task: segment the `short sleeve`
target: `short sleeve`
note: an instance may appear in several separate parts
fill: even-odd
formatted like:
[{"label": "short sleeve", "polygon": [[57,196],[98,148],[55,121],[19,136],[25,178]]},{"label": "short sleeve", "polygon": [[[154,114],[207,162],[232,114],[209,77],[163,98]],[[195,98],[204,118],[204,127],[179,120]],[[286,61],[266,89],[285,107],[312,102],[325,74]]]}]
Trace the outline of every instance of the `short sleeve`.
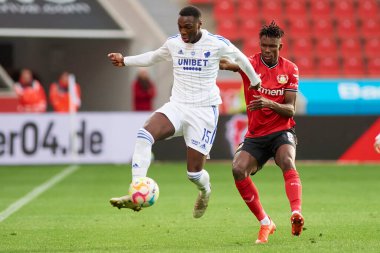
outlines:
[{"label": "short sleeve", "polygon": [[290,64],[288,70],[288,81],[285,87],[284,88],[285,91],[291,91],[296,92],[298,91],[299,75],[298,67],[294,64]]}]

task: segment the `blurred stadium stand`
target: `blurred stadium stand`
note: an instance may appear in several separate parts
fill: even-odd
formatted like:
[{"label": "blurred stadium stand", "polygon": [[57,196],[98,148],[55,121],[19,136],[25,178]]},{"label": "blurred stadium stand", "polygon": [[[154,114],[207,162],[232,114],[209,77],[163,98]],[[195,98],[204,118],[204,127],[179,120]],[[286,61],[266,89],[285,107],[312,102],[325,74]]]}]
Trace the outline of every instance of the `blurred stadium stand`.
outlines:
[{"label": "blurred stadium stand", "polygon": [[281,54],[295,61],[299,66],[301,75],[305,77],[333,77],[346,78],[380,77],[379,63],[380,19],[380,1],[375,0],[244,0],[191,0],[187,2],[198,6],[202,9],[212,9],[216,24],[216,32],[230,39],[237,45],[241,45],[243,52],[249,55],[258,52],[258,48],[251,39],[257,37],[260,26],[273,20],[284,28],[287,50]]},{"label": "blurred stadium stand", "polygon": [[[83,95],[81,111],[122,111],[131,110],[130,84],[134,78],[137,68],[127,68],[122,71],[114,68],[107,59],[107,52],[120,52],[126,55],[137,54],[155,49],[161,46],[171,32],[177,33],[176,21],[179,6],[168,1],[160,1],[161,10],[147,1],[119,0],[77,0],[70,2],[53,2],[45,0],[22,1],[16,0],[0,1],[0,63],[13,79],[16,73],[22,68],[30,68],[39,76],[46,92],[51,82],[55,81],[60,72],[65,71],[73,72],[81,85]],[[157,82],[161,83],[159,94],[156,107],[168,99],[172,81],[170,64],[162,64],[149,69]],[[7,97],[12,96],[12,86],[1,85],[5,87],[0,92],[0,108],[8,101]],[[161,17],[150,16],[149,11],[161,12]],[[160,20],[164,18],[172,20],[169,26]],[[54,14],[44,12],[50,10],[59,12]],[[172,31],[165,31],[163,27],[167,27]],[[28,14],[27,10],[36,10]]]}]

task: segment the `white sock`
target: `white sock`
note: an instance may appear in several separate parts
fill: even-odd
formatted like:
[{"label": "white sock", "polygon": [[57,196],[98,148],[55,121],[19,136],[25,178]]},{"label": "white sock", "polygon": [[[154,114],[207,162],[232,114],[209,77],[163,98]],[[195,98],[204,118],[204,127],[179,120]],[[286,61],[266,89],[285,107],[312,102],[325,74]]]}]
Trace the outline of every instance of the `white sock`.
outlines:
[{"label": "white sock", "polygon": [[297,210],[293,211],[292,210],[292,215],[296,213],[301,214],[301,212]]},{"label": "white sock", "polygon": [[260,221],[260,224],[263,225],[270,225],[271,222],[268,216],[264,216],[266,217]]},{"label": "white sock", "polygon": [[138,132],[133,156],[132,161],[132,180],[137,177],[145,177],[147,174],[147,172],[151,162],[152,151],[152,146],[154,143],[154,139],[150,133],[146,130],[144,128],[140,128]]},{"label": "white sock", "polygon": [[207,171],[203,169],[204,170],[202,170],[198,172],[187,172],[188,179],[193,182],[202,193],[203,194],[207,194],[211,192],[210,183],[210,179],[209,175]]}]

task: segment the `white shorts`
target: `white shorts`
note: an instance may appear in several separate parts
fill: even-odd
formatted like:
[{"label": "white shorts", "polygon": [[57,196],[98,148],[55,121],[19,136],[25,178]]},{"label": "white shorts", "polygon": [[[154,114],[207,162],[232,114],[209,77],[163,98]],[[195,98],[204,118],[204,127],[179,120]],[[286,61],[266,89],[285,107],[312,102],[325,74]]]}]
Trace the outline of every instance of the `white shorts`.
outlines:
[{"label": "white shorts", "polygon": [[185,143],[189,147],[196,150],[205,155],[208,155],[212,147],[215,138],[217,127],[219,113],[218,106],[200,107],[194,107],[169,101],[156,111],[165,114],[174,126],[175,130],[175,134],[167,139],[179,136],[184,136]]}]

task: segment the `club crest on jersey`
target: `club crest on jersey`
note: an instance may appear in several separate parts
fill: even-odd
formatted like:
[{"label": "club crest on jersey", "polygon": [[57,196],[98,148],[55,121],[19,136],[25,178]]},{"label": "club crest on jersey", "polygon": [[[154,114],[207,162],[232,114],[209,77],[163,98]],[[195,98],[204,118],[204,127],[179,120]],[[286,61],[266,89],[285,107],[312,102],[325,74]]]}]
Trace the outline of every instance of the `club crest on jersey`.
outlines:
[{"label": "club crest on jersey", "polygon": [[192,51],[191,54],[193,56],[195,56],[196,52],[195,54],[195,51]]},{"label": "club crest on jersey", "polygon": [[287,83],[289,78],[288,77],[287,75],[278,75],[277,78],[278,83],[282,84],[286,84]]},{"label": "club crest on jersey", "polygon": [[208,51],[204,52],[205,59],[206,58],[210,57],[211,53],[210,51]]}]

